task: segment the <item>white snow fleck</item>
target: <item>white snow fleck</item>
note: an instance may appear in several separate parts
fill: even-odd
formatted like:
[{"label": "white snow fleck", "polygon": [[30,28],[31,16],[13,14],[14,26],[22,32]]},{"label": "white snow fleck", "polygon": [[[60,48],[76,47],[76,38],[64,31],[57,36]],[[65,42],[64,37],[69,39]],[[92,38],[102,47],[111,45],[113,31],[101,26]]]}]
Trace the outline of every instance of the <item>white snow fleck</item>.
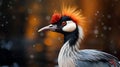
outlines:
[{"label": "white snow fleck", "polygon": [[12,19],[16,19],[16,15],[15,17],[13,14]]},{"label": "white snow fleck", "polygon": [[98,19],[98,22],[102,21],[100,20],[102,19]]},{"label": "white snow fleck", "polygon": [[101,24],[102,25],[104,25],[103,21]]},{"label": "white snow fleck", "polygon": [[15,62],[13,65],[13,67],[19,67],[19,65]]},{"label": "white snow fleck", "polygon": [[107,18],[110,19],[111,19],[111,15],[107,15]]},{"label": "white snow fleck", "polygon": [[40,36],[44,36],[44,33],[40,33]]},{"label": "white snow fleck", "polygon": [[25,20],[28,20],[28,17],[25,17]]},{"label": "white snow fleck", "polygon": [[99,11],[96,12],[99,13]]},{"label": "white snow fleck", "polygon": [[33,49],[35,46],[37,45],[33,45]]},{"label": "white snow fleck", "polygon": [[6,16],[3,16],[3,18],[6,18]]},{"label": "white snow fleck", "polygon": [[60,36],[59,38],[58,36],[58,40],[61,40]]},{"label": "white snow fleck", "polygon": [[38,20],[36,19],[38,18],[34,18],[34,21]]},{"label": "white snow fleck", "polygon": [[46,20],[50,20],[50,16],[46,16]]},{"label": "white snow fleck", "polygon": [[33,59],[34,57],[33,53],[32,55],[31,53],[30,58]]},{"label": "white snow fleck", "polygon": [[11,6],[8,8],[12,9],[14,7]]},{"label": "white snow fleck", "polygon": [[9,3],[7,6],[10,7]]},{"label": "white snow fleck", "polygon": [[94,34],[98,34],[99,32],[96,28],[94,31]]},{"label": "white snow fleck", "polygon": [[32,12],[32,9],[29,8],[28,11],[29,14],[32,14],[33,10]]},{"label": "white snow fleck", "polygon": [[99,14],[95,13],[95,17],[96,16]]},{"label": "white snow fleck", "polygon": [[102,28],[105,30],[107,30],[107,27],[105,26]]},{"label": "white snow fleck", "polygon": [[95,35],[95,37],[98,37],[98,35]]},{"label": "white snow fleck", "polygon": [[2,27],[4,27],[4,24],[1,24]]},{"label": "white snow fleck", "polygon": [[114,54],[118,53],[116,52],[118,51],[114,51]]},{"label": "white snow fleck", "polygon": [[112,28],[110,27],[108,28],[109,32]]},{"label": "white snow fleck", "polygon": [[101,34],[101,37],[104,37],[104,34]]},{"label": "white snow fleck", "polygon": [[114,4],[110,5],[113,7],[114,7]]},{"label": "white snow fleck", "polygon": [[7,24],[8,24],[8,21],[4,22]]},{"label": "white snow fleck", "polygon": [[106,16],[104,15],[103,13],[102,17]]}]

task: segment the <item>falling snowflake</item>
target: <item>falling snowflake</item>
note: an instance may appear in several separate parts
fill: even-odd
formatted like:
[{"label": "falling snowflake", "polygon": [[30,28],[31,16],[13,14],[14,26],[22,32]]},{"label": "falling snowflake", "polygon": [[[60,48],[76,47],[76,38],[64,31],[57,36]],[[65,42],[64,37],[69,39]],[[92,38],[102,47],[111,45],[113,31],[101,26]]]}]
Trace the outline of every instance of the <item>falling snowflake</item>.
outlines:
[{"label": "falling snowflake", "polygon": [[3,16],[3,18],[6,18],[6,16]]},{"label": "falling snowflake", "polygon": [[95,13],[95,17],[96,16],[99,14]]},{"label": "falling snowflake", "polygon": [[94,31],[94,35],[95,33],[97,35],[99,32],[96,28]]},{"label": "falling snowflake", "polygon": [[33,49],[35,46],[37,45],[33,45]]},{"label": "falling snowflake", "polygon": [[104,25],[103,21],[102,23],[101,21],[101,25]]},{"label": "falling snowflake", "polygon": [[110,27],[108,28],[109,32],[112,28]]},{"label": "falling snowflake", "polygon": [[104,37],[104,34],[101,34],[101,37]]},{"label": "falling snowflake", "polygon": [[105,26],[102,28],[105,30],[107,30],[107,27]]},{"label": "falling snowflake", "polygon": [[4,27],[4,24],[1,24],[2,27]]},{"label": "falling snowflake", "polygon": [[98,10],[97,13],[100,13]]},{"label": "falling snowflake", "polygon": [[103,13],[102,17],[106,16],[104,15]]},{"label": "falling snowflake", "polygon": [[40,33],[40,36],[44,36],[44,33]]},{"label": "falling snowflake", "polygon": [[34,21],[38,20],[36,19],[38,18],[34,18]]},{"label": "falling snowflake", "polygon": [[32,12],[32,9],[29,8],[28,11],[29,14],[32,14],[33,10]]},{"label": "falling snowflake", "polygon": [[31,53],[30,58],[33,59],[34,57],[33,53],[32,55]]},{"label": "falling snowflake", "polygon": [[7,24],[8,24],[8,21],[4,22]]},{"label": "falling snowflake", "polygon": [[50,20],[50,16],[46,16],[46,20]]},{"label": "falling snowflake", "polygon": [[16,19],[16,15],[15,17],[13,14],[12,19]]},{"label": "falling snowflake", "polygon": [[106,16],[108,17],[106,18],[111,19],[111,15],[110,14]]}]

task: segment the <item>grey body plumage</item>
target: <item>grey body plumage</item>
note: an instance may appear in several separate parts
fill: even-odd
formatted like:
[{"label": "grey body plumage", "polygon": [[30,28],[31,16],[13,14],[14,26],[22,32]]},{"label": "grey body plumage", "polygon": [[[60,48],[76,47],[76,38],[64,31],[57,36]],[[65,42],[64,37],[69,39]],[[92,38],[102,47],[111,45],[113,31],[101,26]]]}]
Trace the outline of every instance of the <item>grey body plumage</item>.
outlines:
[{"label": "grey body plumage", "polygon": [[[120,67],[119,62],[118,64],[118,59],[114,56],[110,54],[100,51],[92,49],[89,49],[79,50],[79,46],[83,36],[83,33],[81,27],[78,27],[78,39],[75,44],[71,46],[70,43],[70,39],[68,39],[61,49],[59,55],[58,59],[59,67]],[[110,62],[112,61],[113,63]]]},{"label": "grey body plumage", "polygon": [[[44,30],[50,30],[56,32],[62,33],[64,36],[64,43],[61,49],[60,48],[60,52],[58,58],[58,63],[59,67],[120,67],[120,65],[118,59],[114,56],[110,54],[100,51],[90,49],[80,50],[79,49],[81,42],[83,39],[84,33],[82,27],[82,23],[81,26],[77,24],[82,22],[83,24],[85,23],[80,20],[83,20],[82,16],[81,16],[79,11],[76,11],[76,9],[66,8],[65,13],[68,13],[66,14],[62,13],[64,14],[62,16],[59,14],[53,14],[51,24],[45,27],[41,28],[38,32],[40,32]],[[69,15],[66,15],[68,14],[69,12]],[[78,20],[80,21],[77,21]]]}]

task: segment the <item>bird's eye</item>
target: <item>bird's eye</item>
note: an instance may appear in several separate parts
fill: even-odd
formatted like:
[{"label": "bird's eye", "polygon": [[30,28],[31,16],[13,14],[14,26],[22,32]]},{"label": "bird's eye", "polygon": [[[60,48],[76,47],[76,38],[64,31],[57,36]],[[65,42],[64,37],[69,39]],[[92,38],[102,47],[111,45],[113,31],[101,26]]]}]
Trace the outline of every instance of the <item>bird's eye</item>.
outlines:
[{"label": "bird's eye", "polygon": [[64,22],[61,22],[63,23],[60,25],[64,26],[68,23]]}]

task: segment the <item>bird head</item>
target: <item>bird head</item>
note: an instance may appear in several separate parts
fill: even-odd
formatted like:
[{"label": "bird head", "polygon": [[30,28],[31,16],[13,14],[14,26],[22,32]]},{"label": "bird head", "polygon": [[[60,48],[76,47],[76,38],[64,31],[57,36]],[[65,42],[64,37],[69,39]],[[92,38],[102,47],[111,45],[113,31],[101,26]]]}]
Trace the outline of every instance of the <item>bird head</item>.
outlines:
[{"label": "bird head", "polygon": [[83,22],[84,18],[85,17],[82,17],[79,10],[76,10],[76,8],[67,7],[63,7],[60,13],[56,12],[52,15],[50,22],[50,25],[44,27],[38,30],[38,32],[45,31],[43,30],[48,30],[61,33],[64,34],[66,34],[67,32],[67,34],[70,33],[71,33],[78,29],[79,23]]}]

